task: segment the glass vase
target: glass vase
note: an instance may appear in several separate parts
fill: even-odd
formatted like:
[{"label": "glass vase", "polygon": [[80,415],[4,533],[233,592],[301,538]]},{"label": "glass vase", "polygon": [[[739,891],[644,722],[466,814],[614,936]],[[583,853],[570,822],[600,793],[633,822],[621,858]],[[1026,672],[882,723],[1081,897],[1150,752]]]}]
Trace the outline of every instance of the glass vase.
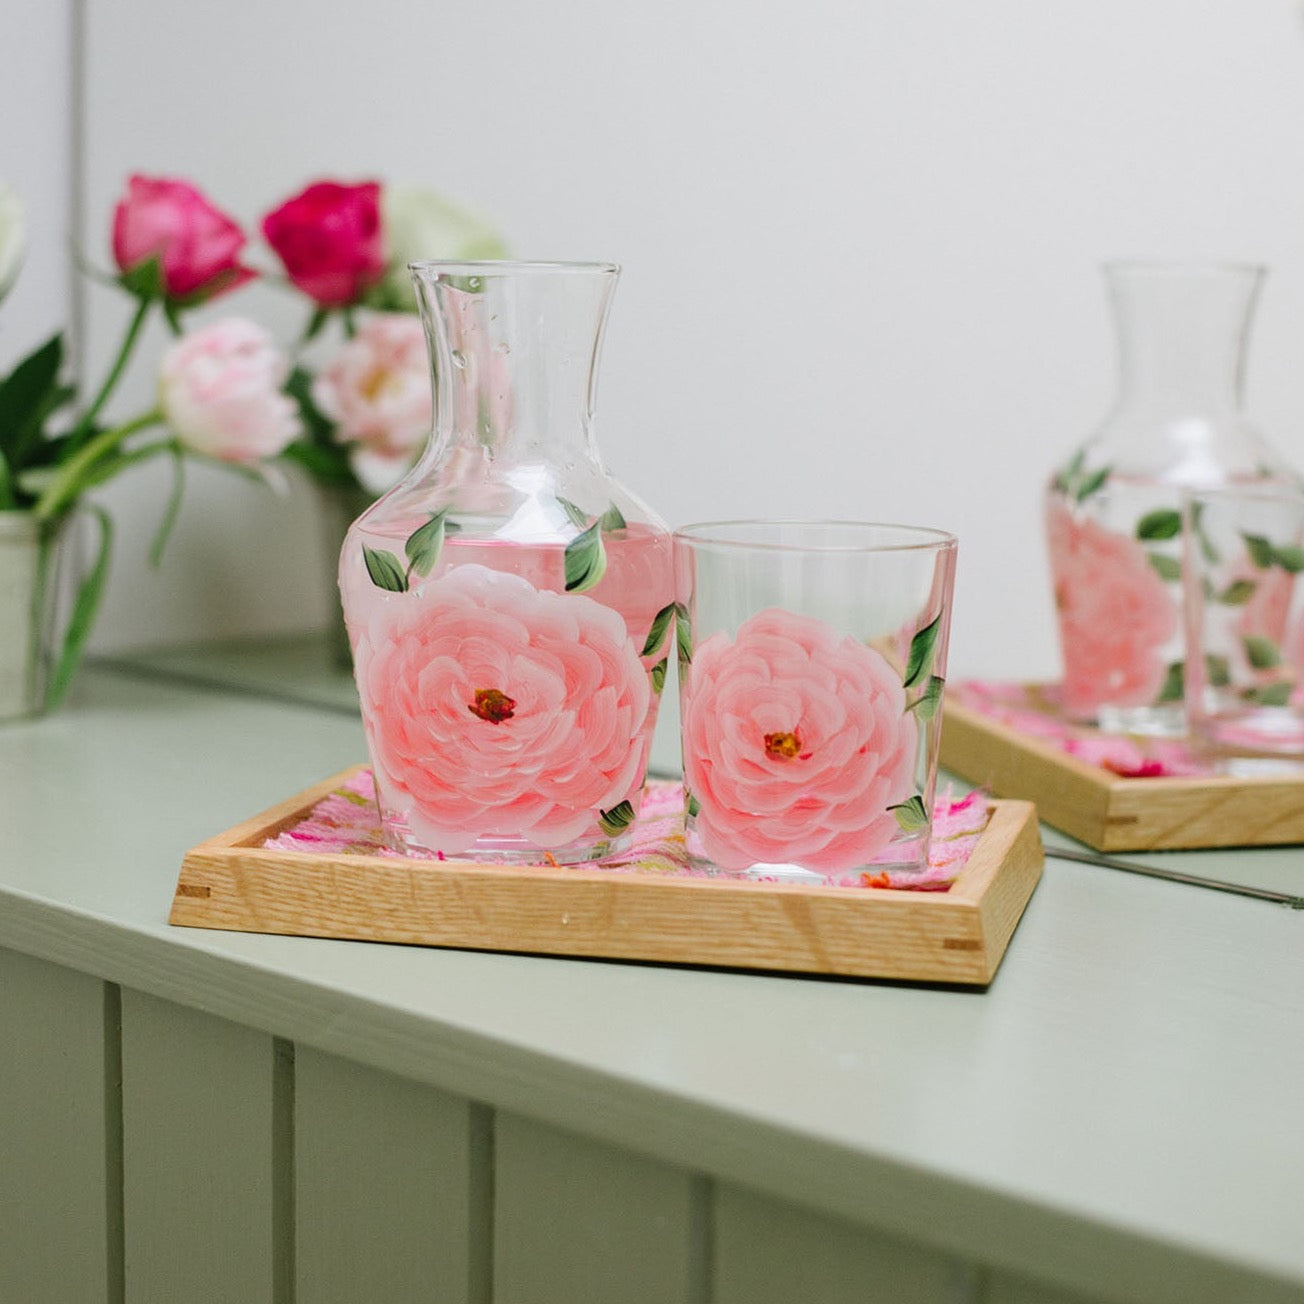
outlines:
[{"label": "glass vase", "polygon": [[623,849],[639,809],[659,699],[673,642],[673,572],[669,531],[654,513],[607,472],[598,454],[592,423],[603,329],[620,269],[610,264],[426,262],[411,265],[432,356],[435,399],[433,436],[413,469],[352,524],[341,552],[339,582],[382,819],[393,847],[489,861],[575,863]]},{"label": "glass vase", "polygon": [[0,723],[39,715],[56,705],[75,667],[75,652],[71,659],[65,651],[69,593],[78,584],[80,558],[76,540],[76,517],[67,514],[52,521],[41,521],[30,511],[0,511]]},{"label": "glass vase", "polygon": [[1261,267],[1241,264],[1115,263],[1104,269],[1119,345],[1120,377],[1116,402],[1098,431],[1053,473],[1046,495],[1046,526],[1063,664],[1060,699],[1065,714],[1110,732],[1179,736],[1186,732],[1184,707],[1183,514],[1191,491],[1232,485],[1269,486],[1294,483],[1294,476],[1246,419],[1242,409],[1244,353],[1254,307],[1265,275]]}]

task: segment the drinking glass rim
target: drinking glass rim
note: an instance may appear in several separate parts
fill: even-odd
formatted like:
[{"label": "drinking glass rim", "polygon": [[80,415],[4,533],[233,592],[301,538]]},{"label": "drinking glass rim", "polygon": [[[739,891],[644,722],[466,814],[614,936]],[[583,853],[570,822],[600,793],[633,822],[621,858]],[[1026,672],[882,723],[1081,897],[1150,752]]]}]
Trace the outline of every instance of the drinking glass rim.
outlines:
[{"label": "drinking glass rim", "polygon": [[[840,554],[925,551],[957,547],[958,540],[954,534],[937,528],[889,522],[808,518],[786,519],[758,518],[693,522],[676,528],[672,537],[685,543],[741,552],[752,551],[779,553],[836,553]],[[863,542],[807,543],[719,538],[703,532],[735,529],[740,527],[797,528],[830,528],[862,532],[875,531],[893,531],[914,537],[907,541],[875,543]]]},{"label": "drinking glass rim", "polygon": [[509,259],[497,260],[417,259],[406,263],[409,272],[418,273],[430,269],[437,269],[441,274],[460,275],[483,275],[499,273],[531,273],[559,275],[596,272],[615,275],[621,271],[621,264],[610,261],[548,260],[521,260]]}]

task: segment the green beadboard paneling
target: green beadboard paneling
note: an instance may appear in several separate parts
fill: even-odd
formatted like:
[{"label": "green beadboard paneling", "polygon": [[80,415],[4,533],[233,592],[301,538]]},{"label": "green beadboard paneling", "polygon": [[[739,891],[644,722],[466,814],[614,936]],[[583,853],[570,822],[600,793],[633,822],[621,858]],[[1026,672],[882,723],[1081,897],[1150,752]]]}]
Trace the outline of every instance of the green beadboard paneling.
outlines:
[{"label": "green beadboard paneling", "polygon": [[115,1304],[114,1206],[121,1197],[111,1181],[114,1169],[108,1158],[106,1106],[113,1098],[105,1083],[106,1050],[105,985],[96,979],[7,950],[0,950],[0,1177],[0,1300],[7,1304]]},{"label": "green beadboard paneling", "polygon": [[507,1304],[702,1304],[704,1265],[692,1223],[702,1208],[691,1173],[509,1114],[499,1114],[496,1125],[494,1302]]},{"label": "green beadboard paneling", "polygon": [[265,1034],[134,991],[122,991],[123,1140],[126,1304],[291,1304],[273,1285],[287,1276],[276,1264],[287,1247],[275,1244],[273,1153],[285,1151],[273,1139],[275,1055],[273,1039]]},{"label": "green beadboard paneling", "polygon": [[958,1262],[924,1247],[889,1238],[853,1224],[816,1214],[722,1183],[715,1190],[714,1212],[712,1304],[794,1304],[797,1300],[831,1304],[968,1304],[968,1274]]},{"label": "green beadboard paneling", "polygon": [[295,1055],[295,1187],[298,1301],[302,1304],[367,1304],[390,1301],[400,1304],[486,1304],[482,1285],[487,1229],[475,1225],[488,1218],[483,1199],[473,1197],[485,1174],[472,1174],[473,1161],[485,1166],[490,1158],[473,1141],[477,1117],[466,1100],[299,1045]]}]

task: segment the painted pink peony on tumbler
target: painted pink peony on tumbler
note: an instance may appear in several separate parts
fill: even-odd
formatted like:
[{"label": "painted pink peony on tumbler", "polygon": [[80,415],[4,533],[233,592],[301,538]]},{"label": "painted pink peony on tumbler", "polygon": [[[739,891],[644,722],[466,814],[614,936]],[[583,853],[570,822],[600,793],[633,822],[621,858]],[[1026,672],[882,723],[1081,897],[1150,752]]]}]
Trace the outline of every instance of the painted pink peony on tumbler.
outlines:
[{"label": "painted pink peony on tumbler", "polygon": [[434,432],[417,465],[351,526],[340,557],[340,586],[382,819],[392,846],[491,861],[576,863],[617,850],[628,841],[643,796],[651,739],[673,640],[673,577],[669,531],[651,511],[607,473],[596,451],[592,423],[600,340],[618,269],[610,264],[439,262],[411,265],[434,354]]},{"label": "painted pink peony on tumbler", "polygon": [[687,849],[698,868],[754,877],[812,878],[833,884],[857,884],[887,869],[918,869],[927,863],[954,570],[955,539],[939,531],[865,523],[752,521],[689,525],[675,534],[678,634]]}]

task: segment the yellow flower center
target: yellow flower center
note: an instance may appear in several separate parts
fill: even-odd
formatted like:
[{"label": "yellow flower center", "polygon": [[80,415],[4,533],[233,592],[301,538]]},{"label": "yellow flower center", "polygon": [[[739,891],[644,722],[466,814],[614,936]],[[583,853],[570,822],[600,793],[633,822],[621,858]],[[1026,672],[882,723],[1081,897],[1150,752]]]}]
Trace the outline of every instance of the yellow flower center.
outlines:
[{"label": "yellow flower center", "polygon": [[764,741],[766,754],[772,758],[787,760],[797,757],[801,749],[801,742],[799,736],[794,732],[778,732],[765,734]]},{"label": "yellow flower center", "polygon": [[496,688],[481,688],[475,690],[475,700],[473,704],[468,704],[468,710],[481,719],[494,724],[498,724],[513,717],[516,704],[514,700]]}]

